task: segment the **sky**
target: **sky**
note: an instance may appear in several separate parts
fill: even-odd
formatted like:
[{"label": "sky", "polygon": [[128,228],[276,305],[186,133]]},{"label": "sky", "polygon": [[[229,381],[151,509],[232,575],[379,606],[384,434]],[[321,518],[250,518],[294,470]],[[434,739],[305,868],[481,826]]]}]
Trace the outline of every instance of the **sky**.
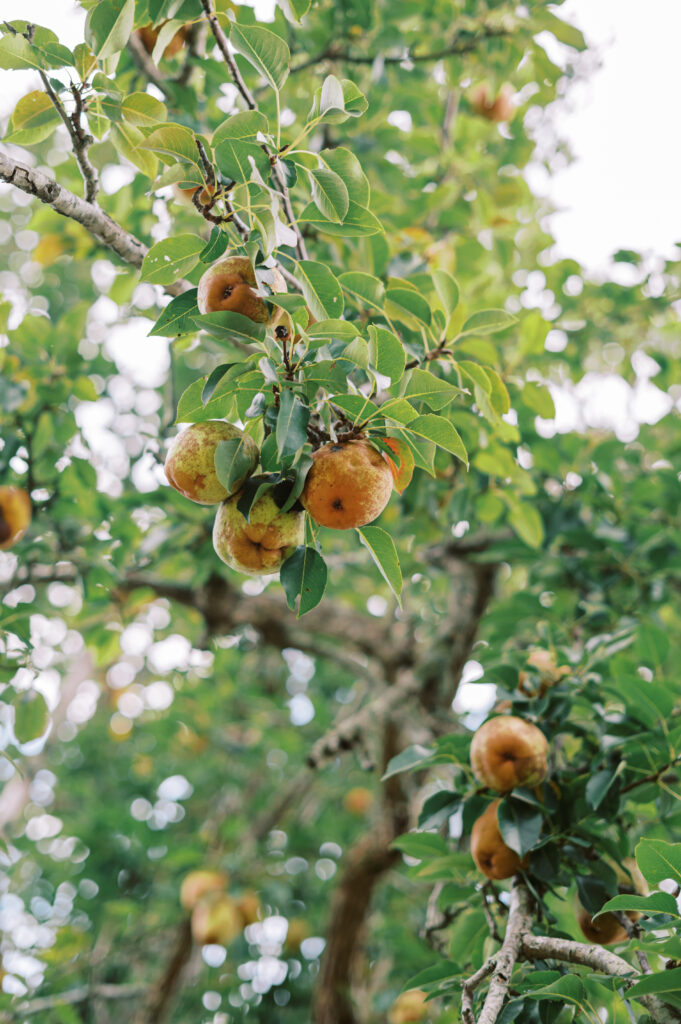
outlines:
[{"label": "sky", "polygon": [[[678,58],[678,41],[681,37],[681,4],[675,0],[648,0],[643,14],[639,0],[567,0],[557,13],[579,25],[600,55],[601,64],[585,83],[577,83],[552,111],[559,134],[568,140],[577,160],[573,165],[550,176],[535,171],[531,178],[532,187],[549,196],[559,211],[552,218],[560,255],[575,257],[593,272],[605,272],[611,254],[622,247],[670,256],[675,242],[681,242],[681,134],[677,107],[681,83]],[[52,28],[67,46],[82,40],[84,13],[69,0],[5,0],[4,7],[14,7],[14,14]],[[0,114],[6,114],[19,97],[35,85],[31,72],[0,71]],[[270,19],[274,0],[255,0],[260,17]]]}]

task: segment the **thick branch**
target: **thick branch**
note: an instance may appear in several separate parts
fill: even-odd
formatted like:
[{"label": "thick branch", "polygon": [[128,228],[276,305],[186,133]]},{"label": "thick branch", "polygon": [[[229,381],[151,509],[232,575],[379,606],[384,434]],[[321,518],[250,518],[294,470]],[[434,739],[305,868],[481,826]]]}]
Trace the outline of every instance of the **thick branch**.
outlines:
[{"label": "thick branch", "polygon": [[[92,236],[119,256],[124,261],[140,268],[148,248],[134,236],[126,231],[98,206],[78,197],[41,170],[32,168],[13,159],[0,149],[0,180],[12,185],[53,208],[56,212],[81,224]],[[186,282],[180,281],[164,288],[169,294],[176,295],[186,290]]]},{"label": "thick branch", "polygon": [[412,698],[418,690],[418,681],[411,671],[405,671],[395,684],[386,688],[380,696],[366,704],[340,721],[315,743],[308,757],[308,765],[312,768],[318,768],[344,751],[348,751],[364,740],[365,734],[369,729],[375,732],[377,724],[384,720],[386,716]]},{"label": "thick branch", "polygon": [[512,887],[508,920],[505,935],[500,951],[470,979],[463,985],[462,1015],[466,1024],[473,1024],[472,995],[475,989],[488,974],[493,974],[477,1024],[495,1024],[507,995],[514,967],[521,955],[524,933],[529,930],[531,924],[529,892],[523,882],[516,878]]},{"label": "thick branch", "polygon": [[8,1011],[21,1020],[25,1017],[67,1005],[74,1005],[85,1002],[93,998],[108,1000],[129,999],[138,998],[143,990],[138,984],[125,985],[103,984],[98,986],[84,985],[52,996],[40,997],[19,1005],[13,1010]]},{"label": "thick branch", "polygon": [[182,975],[191,955],[193,945],[190,918],[186,916],[177,932],[175,944],[165,970],[155,986],[151,988],[138,1014],[134,1020],[134,1024],[161,1024],[166,1019],[181,981]]},{"label": "thick branch", "polygon": [[[406,829],[408,824],[408,803],[403,789],[404,781],[402,776],[393,776],[384,786],[384,816],[375,829],[363,836],[349,852],[341,880],[333,898],[330,917],[326,932],[327,942],[314,999],[313,1024],[356,1024],[350,992],[353,973],[374,889],[385,873],[399,859],[399,852],[391,848],[392,841]],[[384,730],[383,762],[387,763],[402,747],[401,737],[393,725],[389,722]]]},{"label": "thick branch", "polygon": [[[592,970],[612,976],[626,978],[629,984],[636,982],[640,976],[632,965],[622,958],[603,947],[554,937],[533,935],[528,931],[522,936],[522,954],[529,959],[537,960],[553,959],[589,967]],[[680,1016],[654,996],[641,996],[637,999],[646,1007],[656,1024],[678,1024]]]}]

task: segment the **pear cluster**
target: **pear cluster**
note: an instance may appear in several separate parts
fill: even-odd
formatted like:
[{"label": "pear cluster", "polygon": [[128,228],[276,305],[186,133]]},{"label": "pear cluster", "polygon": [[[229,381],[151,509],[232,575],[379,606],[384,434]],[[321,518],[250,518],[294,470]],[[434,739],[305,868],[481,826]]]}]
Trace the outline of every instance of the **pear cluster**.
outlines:
[{"label": "pear cluster", "polygon": [[[516,716],[500,716],[488,720],[476,732],[471,743],[470,760],[474,775],[485,786],[504,795],[517,787],[535,787],[544,780],[548,772],[548,741],[538,727]],[[471,853],[478,869],[489,878],[498,880],[510,877],[527,866],[527,862],[505,844],[502,837],[497,815],[499,800],[494,800],[474,823],[471,835]]]},{"label": "pear cluster", "polygon": [[[304,539],[304,515],[301,509],[282,512],[269,492],[264,494],[252,505],[248,521],[239,510],[238,505],[242,487],[258,465],[260,452],[253,439],[234,425],[221,420],[210,420],[192,425],[177,436],[168,452],[165,465],[166,476],[171,486],[185,497],[200,504],[209,505],[219,504],[213,531],[213,542],[216,553],[230,567],[249,575],[276,573],[286,559]],[[246,469],[229,489],[220,481],[215,464],[215,455],[221,442],[237,439],[242,443]]]},{"label": "pear cluster", "polygon": [[201,945],[216,944],[227,946],[241,933],[246,926],[255,922],[260,914],[260,904],[257,894],[249,891],[235,898],[226,891],[230,879],[224,872],[206,869],[189,872],[180,886],[180,901],[183,908],[191,914],[191,928],[194,941]]}]

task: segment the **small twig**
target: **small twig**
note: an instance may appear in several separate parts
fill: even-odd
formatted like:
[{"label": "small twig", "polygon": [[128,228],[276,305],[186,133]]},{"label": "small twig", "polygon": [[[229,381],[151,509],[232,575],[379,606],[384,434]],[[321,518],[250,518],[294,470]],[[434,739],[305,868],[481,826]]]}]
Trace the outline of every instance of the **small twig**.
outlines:
[{"label": "small twig", "polygon": [[498,930],[498,926],[489,904],[488,895],[496,904],[498,900],[498,895],[491,881],[486,883],[481,887],[481,891],[483,899],[483,908],[491,937],[497,942],[501,944],[502,940]]},{"label": "small twig", "polygon": [[474,51],[484,40],[504,37],[510,34],[509,30],[494,26],[483,26],[481,32],[473,36],[465,32],[457,33],[450,44],[442,49],[421,54],[416,54],[408,47],[399,55],[388,56],[381,54],[357,54],[341,50],[330,44],[319,54],[291,68],[292,75],[325,60],[332,60],[354,64],[372,65],[380,59],[385,65],[437,61],[452,56],[461,55]]},{"label": "small twig", "polygon": [[661,767],[658,771],[633,782],[621,789],[621,794],[626,793],[640,786],[650,783],[658,781],[669,769],[681,764],[681,755]]},{"label": "small twig", "polygon": [[497,962],[495,957],[491,957],[462,985],[461,1016],[465,1024],[475,1024],[475,1019],[473,1011],[473,1001],[474,993],[477,988],[494,970]]},{"label": "small twig", "polygon": [[[207,18],[215,40],[236,86],[249,110],[257,110],[257,104],[253,95],[248,88],[243,78],[236,62],[229,48],[228,40],[220,25],[212,5],[212,0],[201,0],[202,6]],[[292,207],[288,190],[277,157],[265,143],[262,147],[268,157],[272,168],[272,174],[276,189],[281,196],[287,219],[297,238],[297,250],[301,259],[307,259],[307,252],[304,240],[296,221]]]},{"label": "small twig", "polygon": [[171,94],[168,81],[151,59],[138,35],[134,31],[128,40],[127,47],[132,57],[134,62],[143,75],[161,91],[167,100],[171,98]]},{"label": "small twig", "polygon": [[[96,170],[89,160],[87,151],[95,139],[82,128],[81,118],[83,113],[82,94],[82,86],[71,85],[71,92],[75,101],[75,110],[73,115],[68,115],[60,98],[54,90],[48,77],[44,71],[39,68],[38,72],[46,92],[66,128],[71,139],[74,155],[84,181],[86,202],[95,203],[99,188],[99,178]],[[29,24],[24,37],[31,44],[33,40],[35,25]]]}]

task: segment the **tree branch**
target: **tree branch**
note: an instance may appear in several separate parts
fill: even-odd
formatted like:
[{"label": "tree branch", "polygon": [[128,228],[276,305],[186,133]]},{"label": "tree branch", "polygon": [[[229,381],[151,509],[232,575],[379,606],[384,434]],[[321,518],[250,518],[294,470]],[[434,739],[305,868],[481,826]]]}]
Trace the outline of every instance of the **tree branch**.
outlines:
[{"label": "tree branch", "polygon": [[[97,205],[77,196],[41,170],[30,167],[10,157],[7,153],[0,150],[0,180],[5,182],[36,198],[54,209],[58,213],[79,223],[96,239],[119,256],[122,260],[139,268],[148,250],[146,246],[134,236],[125,230]],[[185,281],[179,281],[165,287],[165,291],[172,295],[181,294],[188,287]]]},{"label": "tree branch", "polygon": [[74,155],[79,167],[85,186],[85,198],[88,203],[95,203],[99,188],[99,178],[96,170],[90,162],[87,152],[90,145],[94,142],[94,138],[85,132],[81,123],[81,115],[83,110],[81,94],[78,87],[72,85],[72,91],[76,105],[74,115],[68,115],[60,98],[52,87],[48,77],[45,72],[39,69],[39,74],[47,94],[65,126],[71,139]]},{"label": "tree branch", "polygon": [[524,935],[531,925],[529,892],[520,878],[516,876],[513,883],[506,931],[500,951],[485,964],[463,985],[462,1006],[462,1014],[465,1024],[474,1024],[473,997],[475,990],[490,973],[492,977],[477,1024],[495,1024],[507,995],[514,967],[521,955]]},{"label": "tree branch", "polygon": [[446,47],[425,53],[414,53],[412,48],[405,48],[402,54],[389,56],[381,54],[357,54],[342,50],[331,44],[321,53],[291,68],[291,74],[299,72],[325,60],[332,60],[361,65],[373,65],[378,59],[387,65],[436,61],[449,57],[473,52],[483,41],[493,38],[502,38],[511,34],[509,30],[498,26],[483,26],[482,31],[474,35],[467,32],[458,32]]},{"label": "tree branch", "polygon": [[[625,978],[628,985],[635,983],[640,976],[633,966],[621,957],[600,946],[553,937],[532,935],[529,930],[522,936],[522,954],[529,959],[536,960],[554,959],[588,967],[592,970],[612,976]],[[651,995],[636,997],[646,1008],[657,1024],[678,1024],[680,1017],[656,997]]]},{"label": "tree branch", "polygon": [[134,984],[124,985],[103,984],[96,986],[84,985],[65,992],[61,992],[51,996],[39,997],[23,1004],[19,1003],[16,1008],[7,1011],[16,1017],[22,1018],[62,1006],[83,1003],[92,998],[108,1000],[129,999],[138,998],[143,989],[140,985]]},{"label": "tree branch", "polygon": [[179,988],[183,973],[191,955],[193,944],[190,919],[188,915],[183,920],[176,934],[175,943],[165,969],[158,981],[149,991],[143,1004],[134,1020],[134,1024],[161,1024],[166,1020],[176,992]]},{"label": "tree branch", "polygon": [[[257,110],[256,100],[246,84],[242,76],[235,59],[229,48],[228,40],[220,25],[212,4],[212,0],[200,0],[217,45],[229,70],[231,76],[239,92],[250,110]],[[269,158],[276,189],[281,196],[286,216],[290,226],[296,234],[297,242],[297,250],[301,259],[308,259],[304,240],[296,221],[292,207],[288,190],[277,157],[265,143],[262,147]]]}]

